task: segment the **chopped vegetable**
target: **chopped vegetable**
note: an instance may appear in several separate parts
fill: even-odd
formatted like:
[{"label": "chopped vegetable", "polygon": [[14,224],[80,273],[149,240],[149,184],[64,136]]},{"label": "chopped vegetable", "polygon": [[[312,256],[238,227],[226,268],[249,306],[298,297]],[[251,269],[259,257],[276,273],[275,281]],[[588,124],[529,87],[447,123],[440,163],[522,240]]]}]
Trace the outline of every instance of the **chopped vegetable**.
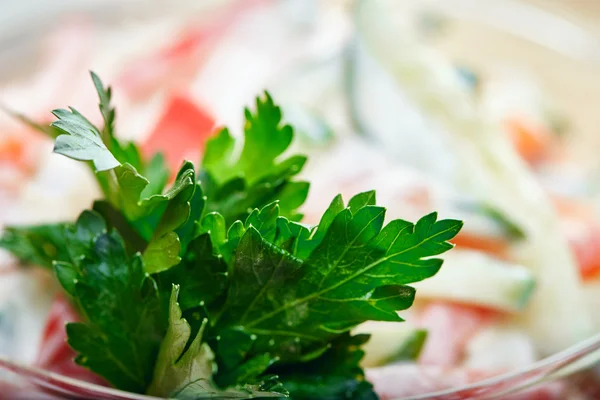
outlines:
[{"label": "chopped vegetable", "polygon": [[[590,313],[586,308],[576,264],[552,206],[539,182],[513,148],[507,137],[499,133],[497,128],[484,118],[469,92],[465,91],[458,79],[453,66],[423,46],[392,19],[391,2],[379,0],[363,0],[358,2],[356,17],[359,42],[363,44],[371,62],[387,73],[388,88],[402,88],[395,101],[396,111],[393,116],[401,115],[397,110],[400,104],[414,104],[413,110],[422,110],[438,129],[432,129],[418,136],[409,128],[401,135],[396,132],[394,139],[403,145],[408,140],[415,140],[415,146],[397,146],[398,152],[404,149],[404,160],[441,176],[447,182],[452,182],[461,190],[498,209],[512,221],[517,221],[526,238],[516,256],[516,261],[530,269],[536,279],[536,294],[518,318],[522,327],[534,340],[541,354],[553,354],[591,336],[594,332]],[[417,151],[417,143],[425,147]],[[555,291],[560,287],[560,297]],[[400,46],[404,51],[396,51]],[[393,104],[383,104],[391,108]]]},{"label": "chopped vegetable", "polygon": [[418,325],[428,331],[428,339],[425,344],[419,359],[420,363],[424,364],[449,367],[456,364],[463,354],[465,346],[469,339],[490,320],[491,312],[475,307],[438,301],[429,303],[419,317]]},{"label": "chopped vegetable", "polygon": [[532,273],[525,267],[495,259],[484,253],[457,249],[445,257],[445,269],[438,274],[434,280],[429,280],[415,284],[421,299],[443,299],[482,307],[505,312],[519,312],[529,303],[535,287],[535,279]]},{"label": "chopped vegetable", "polygon": [[521,157],[529,163],[535,164],[545,160],[552,156],[552,151],[555,144],[553,134],[540,124],[517,117],[506,118],[505,124],[505,128],[514,147]]},{"label": "chopped vegetable", "polygon": [[152,132],[142,147],[143,154],[150,157],[159,152],[163,152],[169,166],[173,170],[177,169],[182,159],[193,159],[198,158],[203,150],[206,141],[214,129],[215,121],[209,113],[195,104],[187,96],[179,95],[172,95],[167,102],[166,109]]},{"label": "chopped vegetable", "polygon": [[416,361],[419,356],[425,342],[427,335],[427,331],[422,329],[417,328],[408,323],[400,324],[389,322],[375,322],[371,321],[360,325],[352,331],[355,334],[366,334],[370,335],[370,339],[363,347],[365,354],[360,364],[366,368],[379,366],[400,361]]}]

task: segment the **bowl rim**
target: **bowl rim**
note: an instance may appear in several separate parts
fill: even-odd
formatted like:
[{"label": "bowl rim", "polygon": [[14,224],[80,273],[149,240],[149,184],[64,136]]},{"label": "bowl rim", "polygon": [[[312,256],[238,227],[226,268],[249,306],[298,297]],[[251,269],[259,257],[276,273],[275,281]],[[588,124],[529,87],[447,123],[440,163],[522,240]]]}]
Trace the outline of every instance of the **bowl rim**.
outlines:
[{"label": "bowl rim", "polygon": [[[560,352],[540,360],[526,367],[484,379],[462,386],[419,395],[399,398],[394,400],[406,400],[461,399],[470,396],[476,395],[480,398],[494,398],[523,390],[553,378],[554,374],[560,372],[563,368],[576,366],[568,373],[573,373],[585,368],[596,362],[600,357],[600,334],[597,334]],[[14,373],[28,381],[51,391],[69,395],[84,396],[101,400],[105,399],[124,400],[159,400],[159,398],[142,394],[128,392],[83,381],[31,366],[12,361],[4,357],[0,357],[0,368]],[[593,354],[596,356],[588,359],[585,357]]]}]

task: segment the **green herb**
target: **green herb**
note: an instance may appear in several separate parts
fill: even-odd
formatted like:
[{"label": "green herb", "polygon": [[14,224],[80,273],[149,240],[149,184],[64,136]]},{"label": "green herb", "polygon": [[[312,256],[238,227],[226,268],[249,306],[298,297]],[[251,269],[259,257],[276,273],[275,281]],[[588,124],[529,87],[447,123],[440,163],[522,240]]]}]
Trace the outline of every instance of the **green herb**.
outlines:
[{"label": "green herb", "polygon": [[257,100],[255,113],[246,110],[245,140],[239,156],[232,155],[236,143],[225,128],[208,142],[200,171],[191,162],[183,162],[172,186],[165,190],[167,175],[161,155],[145,161],[134,144],[119,142],[114,133],[115,110],[110,105],[111,91],[93,74],[105,126],[100,130],[73,109],[56,111],[59,120],[52,125],[62,130],[54,150],[71,158],[93,162],[105,198],[94,203],[94,211],[84,211],[76,222],[35,227],[11,227],[3,234],[0,245],[24,261],[53,267],[59,282],[80,310],[84,322],[67,325],[68,342],[78,353],[76,361],[98,374],[118,388],[140,393],[189,399],[206,397],[233,398],[287,396],[297,399],[377,399],[359,364],[366,335],[350,336],[349,331],[366,320],[402,321],[397,312],[412,305],[415,292],[408,284],[433,276],[443,263],[436,256],[453,247],[448,241],[457,234],[463,223],[453,220],[437,220],[436,212],[422,217],[416,224],[396,219],[384,225],[385,209],[375,204],[375,192],[358,193],[345,204],[340,195],[333,199],[317,227],[301,225],[298,210],[308,193],[308,183],[292,181],[307,159],[301,155],[282,158],[294,135],[291,127],[282,123],[281,111],[268,94]]},{"label": "green herb", "polygon": [[266,92],[264,98],[256,98],[256,113],[245,109],[244,145],[238,158],[233,156],[235,142],[227,129],[223,129],[207,142],[206,149],[202,163],[202,182],[208,198],[207,210],[219,212],[230,225],[237,220],[242,220],[248,215],[248,211],[279,199],[283,215],[293,219],[300,219],[301,215],[296,213],[296,209],[302,205],[308,194],[308,182],[291,182],[291,178],[300,172],[306,161],[305,156],[293,156],[279,161],[279,159],[292,142],[293,130],[291,126],[282,124],[281,108],[277,106]]},{"label": "green herb", "polygon": [[343,399],[366,400],[376,400],[377,398],[370,383],[365,380],[363,371],[358,365],[364,354],[360,347],[369,339],[369,335],[360,335],[352,336],[344,334],[331,343],[331,347],[318,359],[298,365],[283,366],[275,369],[285,387],[292,393],[294,400],[310,400],[314,399],[331,400]]},{"label": "green herb", "polygon": [[72,263],[57,263],[56,270],[59,280],[82,312],[85,322],[67,324],[68,344],[79,353],[75,362],[101,375],[117,387],[128,391],[143,392],[150,383],[157,351],[167,327],[158,292],[152,278],[144,273],[143,260],[139,255],[127,257],[123,240],[116,231],[107,232],[102,219],[99,215],[87,211],[82,214],[67,240],[67,245],[78,255]]}]

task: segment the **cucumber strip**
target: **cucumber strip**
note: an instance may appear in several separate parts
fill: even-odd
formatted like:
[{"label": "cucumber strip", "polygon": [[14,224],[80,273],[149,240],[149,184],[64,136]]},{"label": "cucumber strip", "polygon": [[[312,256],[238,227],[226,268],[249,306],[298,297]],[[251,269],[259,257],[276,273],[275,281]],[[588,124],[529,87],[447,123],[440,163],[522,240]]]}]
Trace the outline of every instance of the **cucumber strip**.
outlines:
[{"label": "cucumber strip", "polygon": [[354,334],[370,334],[371,338],[362,348],[365,353],[360,365],[365,368],[380,366],[399,361],[415,361],[418,357],[425,342],[427,335],[427,331],[413,326],[406,322],[401,323],[393,322],[380,322],[370,321],[356,327],[352,332]]},{"label": "cucumber strip", "polygon": [[452,156],[445,169],[439,171],[459,189],[478,196],[487,203],[497,208],[518,224],[528,239],[522,244],[517,260],[536,276],[537,289],[529,305],[514,321],[529,333],[543,354],[554,353],[590,336],[594,333],[589,312],[586,308],[576,265],[549,200],[532,173],[514,151],[505,135],[498,134],[497,128],[482,118],[470,95],[460,83],[452,66],[423,47],[405,30],[401,30],[391,17],[395,2],[387,0],[363,0],[358,3],[355,16],[359,35],[372,57],[394,78],[395,87],[402,88],[404,95],[433,121],[445,129],[438,137],[445,138],[443,152],[434,146],[420,155],[420,160],[439,162],[438,158]]},{"label": "cucumber strip", "polygon": [[507,312],[514,312],[521,311],[531,299],[535,286],[535,279],[532,273],[525,267],[504,262],[493,258],[481,252],[455,249],[445,257],[444,265],[434,277],[412,285],[417,289],[417,299],[443,299],[481,306]]}]

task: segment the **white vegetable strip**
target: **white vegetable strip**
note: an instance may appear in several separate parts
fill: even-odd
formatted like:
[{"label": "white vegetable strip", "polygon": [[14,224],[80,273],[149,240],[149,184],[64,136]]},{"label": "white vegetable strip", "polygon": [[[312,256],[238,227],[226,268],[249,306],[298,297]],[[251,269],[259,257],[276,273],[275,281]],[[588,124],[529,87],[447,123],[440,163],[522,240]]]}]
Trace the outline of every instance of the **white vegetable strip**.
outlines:
[{"label": "white vegetable strip", "polygon": [[455,249],[444,257],[444,265],[435,277],[413,284],[417,291],[417,299],[444,299],[487,307],[507,312],[515,312],[521,310],[528,302],[535,286],[535,280],[531,272],[523,266],[509,264],[493,258],[481,252],[461,250]]},{"label": "white vegetable strip", "polygon": [[543,353],[551,353],[565,348],[591,335],[593,331],[589,315],[585,307],[574,261],[550,204],[534,178],[511,148],[507,140],[481,118],[471,100],[458,83],[454,70],[442,60],[434,57],[389,19],[390,9],[385,7],[394,3],[383,0],[361,1],[357,15],[360,35],[373,55],[391,72],[396,82],[417,105],[452,132],[452,147],[446,150],[454,153],[461,167],[457,169],[455,184],[467,191],[481,196],[520,224],[528,239],[519,260],[524,265],[528,266],[536,276],[538,286],[530,305],[519,322],[532,336]]}]

